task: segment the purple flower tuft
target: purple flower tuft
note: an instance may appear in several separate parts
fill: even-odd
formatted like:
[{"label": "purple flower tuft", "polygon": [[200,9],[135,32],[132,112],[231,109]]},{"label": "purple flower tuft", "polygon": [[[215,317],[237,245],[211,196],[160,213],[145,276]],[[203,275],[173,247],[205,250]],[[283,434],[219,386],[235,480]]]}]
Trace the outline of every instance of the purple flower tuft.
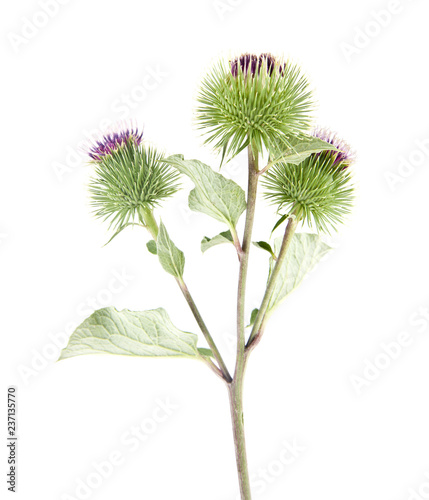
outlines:
[{"label": "purple flower tuft", "polygon": [[[276,60],[274,56],[268,53],[264,53],[258,56],[254,54],[247,53],[240,56],[231,61],[231,72],[234,77],[238,77],[239,68],[240,66],[242,72],[245,76],[249,75],[254,76],[259,73],[262,67],[265,67],[268,75],[271,76],[273,72],[274,68],[276,64]],[[283,74],[282,66],[279,67],[279,72]]]},{"label": "purple flower tuft", "polygon": [[328,129],[324,128],[318,128],[313,132],[313,136],[318,138],[332,145],[338,149],[338,151],[326,151],[330,154],[335,155],[334,165],[342,163],[345,168],[351,164],[355,161],[355,155],[350,146],[350,145],[340,138],[333,132]]},{"label": "purple flower tuft", "polygon": [[137,145],[141,144],[143,135],[143,132],[139,132],[137,128],[129,128],[122,130],[109,133],[103,136],[100,140],[96,140],[94,145],[91,146],[88,153],[91,159],[95,161],[101,161],[104,156],[108,155],[130,141],[132,141]]}]

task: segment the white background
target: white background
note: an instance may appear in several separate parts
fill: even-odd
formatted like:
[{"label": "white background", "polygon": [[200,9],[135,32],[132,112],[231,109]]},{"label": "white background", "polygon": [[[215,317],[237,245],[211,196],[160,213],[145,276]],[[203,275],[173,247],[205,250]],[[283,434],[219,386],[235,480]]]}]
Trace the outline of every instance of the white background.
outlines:
[{"label": "white background", "polygon": [[[162,360],[87,355],[55,364],[59,351],[52,339],[60,341],[95,308],[108,305],[139,310],[165,306],[177,327],[197,333],[197,327],[173,279],[162,271],[155,257],[146,252],[144,230],[126,230],[107,247],[108,228],[90,214],[87,186],[91,171],[77,145],[106,122],[133,117],[145,129],[145,137],[169,153],[183,153],[217,166],[219,160],[203,146],[193,121],[194,98],[201,78],[216,59],[248,51],[283,54],[301,65],[315,91],[318,104],[315,123],[336,129],[358,152],[355,180],[359,190],[352,218],[330,242],[336,248],[274,316],[261,344],[251,357],[246,380],[245,409],[249,460],[256,499],[400,500],[429,498],[429,334],[428,312],[429,242],[427,235],[429,160],[427,25],[429,6],[424,0],[390,2],[386,0],[284,2],[247,0],[161,1],[157,2],[76,0],[49,3],[50,18],[43,14],[42,1],[2,2],[1,13],[1,138],[0,227],[2,400],[4,405],[7,385],[18,385],[19,437],[18,499],[140,499],[235,500],[238,491],[226,388],[203,364],[187,360]],[[185,278],[225,357],[232,363],[237,260],[232,247],[216,247],[202,257],[199,240],[225,229],[219,223],[185,208],[190,183],[185,182],[184,189],[160,212],[173,240],[186,254]],[[248,312],[259,303],[266,274],[266,256],[256,249],[252,250]],[[276,214],[261,198],[254,238],[267,239]],[[6,490],[6,408],[1,408],[1,496]],[[153,433],[134,450],[122,440],[133,427],[142,424]],[[224,174],[245,185],[245,155],[227,167]],[[395,342],[400,334],[409,341],[394,360],[386,357],[381,344]],[[104,468],[107,476],[100,482],[93,465],[107,461],[115,451],[121,454],[122,464]],[[174,406],[165,421],[153,425],[160,399]],[[364,368],[374,362],[386,368],[370,372]],[[293,460],[284,442],[299,449]],[[91,483],[88,491],[76,491],[79,484]],[[367,384],[357,390],[357,376]]]}]

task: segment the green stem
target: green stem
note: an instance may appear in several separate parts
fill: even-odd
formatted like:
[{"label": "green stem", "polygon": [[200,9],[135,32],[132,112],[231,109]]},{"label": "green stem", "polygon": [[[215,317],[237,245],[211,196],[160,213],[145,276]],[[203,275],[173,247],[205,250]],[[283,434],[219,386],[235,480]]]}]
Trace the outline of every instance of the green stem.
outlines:
[{"label": "green stem", "polygon": [[200,359],[219,377],[223,380],[227,382],[228,382],[225,378],[223,373],[220,369],[210,358],[211,357],[205,356],[200,354]]},{"label": "green stem", "polygon": [[251,492],[246,451],[243,410],[243,384],[247,358],[245,350],[245,298],[249,256],[255,212],[258,175],[258,153],[248,146],[248,167],[249,167],[246,217],[240,262],[237,299],[237,351],[234,378],[229,387],[229,394],[238,475],[241,496],[242,500],[251,500]]},{"label": "green stem", "polygon": [[[228,383],[232,381],[232,378],[224,361],[207,327],[194,301],[184,280],[176,278],[176,280],[192,312],[196,321],[220,367],[220,376]],[[157,240],[159,230],[158,225],[152,211],[146,208],[141,208],[140,211],[141,218],[146,228],[151,234],[155,241]],[[207,363],[212,370],[213,368],[206,358],[202,357],[203,361]],[[216,373],[219,375],[219,369],[217,369]]]},{"label": "green stem", "polygon": [[249,347],[255,341],[256,337],[261,335],[263,330],[262,326],[265,319],[268,306],[280,271],[286,257],[287,252],[298,223],[298,218],[293,214],[288,220],[280,251],[276,262],[267,285],[265,293],[251,332],[247,345]]},{"label": "green stem", "polygon": [[153,211],[148,208],[140,208],[140,212],[141,218],[146,228],[150,233],[156,242],[157,239],[158,233],[158,225],[155,218],[153,214]]},{"label": "green stem", "polygon": [[240,262],[237,301],[237,349],[236,372],[242,370],[245,346],[245,300],[248,265],[255,212],[257,187],[258,178],[257,174],[258,170],[258,154],[254,155],[252,148],[249,145],[248,152],[248,164],[249,168],[248,181],[247,206],[245,226],[242,247],[242,253]]},{"label": "green stem", "polygon": [[220,367],[225,380],[228,383],[232,381],[232,379],[227,367],[208,329],[205,324],[203,319],[183,279],[175,278],[191,310],[212,352]]},{"label": "green stem", "polygon": [[245,352],[244,357],[243,370],[235,374],[234,380],[228,387],[234,441],[237,469],[239,481],[240,494],[242,500],[251,500],[251,491],[246,449],[243,406],[243,386],[247,355]]},{"label": "green stem", "polygon": [[233,243],[236,249],[239,260],[241,260],[241,259],[243,252],[238,235],[235,227],[231,227],[230,229],[232,237],[233,237]]}]

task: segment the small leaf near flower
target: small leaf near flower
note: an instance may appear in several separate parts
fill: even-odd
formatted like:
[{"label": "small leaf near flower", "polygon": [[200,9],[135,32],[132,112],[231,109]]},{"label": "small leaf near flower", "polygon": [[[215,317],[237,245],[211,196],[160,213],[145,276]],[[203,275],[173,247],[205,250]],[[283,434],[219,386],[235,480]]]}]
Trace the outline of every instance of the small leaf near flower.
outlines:
[{"label": "small leaf near flower", "polygon": [[210,248],[217,245],[225,243],[233,243],[233,238],[231,234],[231,231],[227,230],[229,231],[222,232],[219,234],[211,238],[205,236],[201,242],[201,250],[203,253],[209,249]]},{"label": "small leaf near flower", "polygon": [[302,135],[301,136],[288,139],[288,145],[286,148],[283,141],[270,148],[270,153],[274,158],[269,162],[273,164],[279,162],[284,162],[297,165],[314,153],[318,153],[322,151],[331,150],[338,150],[335,146],[317,137]]},{"label": "small leaf near flower", "polygon": [[147,242],[146,245],[149,252],[155,255],[157,255],[157,246],[155,241],[153,240],[151,240]]},{"label": "small leaf near flower", "polygon": [[253,309],[251,313],[249,325],[248,323],[247,328],[252,326],[254,323],[256,319],[257,315],[260,309],[256,308],[254,309]]},{"label": "small leaf near flower", "polygon": [[177,248],[170,238],[164,225],[161,220],[159,227],[159,232],[156,246],[159,260],[165,271],[179,279],[183,277],[185,258],[183,252]]},{"label": "small leaf near flower", "polygon": [[239,218],[246,208],[246,202],[244,190],[235,182],[214,171],[211,167],[197,160],[185,160],[176,155],[167,158],[163,161],[176,168],[179,172],[189,176],[195,185],[189,196],[189,206],[191,210],[204,213],[228,225],[231,231],[234,231]]},{"label": "small leaf near flower", "polygon": [[281,216],[274,226],[271,232],[271,234],[289,217],[289,215],[287,214]]},{"label": "small leaf near flower", "polygon": [[253,243],[256,247],[268,252],[272,257],[275,260],[277,260],[277,258],[272,249],[271,245],[268,243],[264,241],[259,241],[257,242],[253,242]]}]

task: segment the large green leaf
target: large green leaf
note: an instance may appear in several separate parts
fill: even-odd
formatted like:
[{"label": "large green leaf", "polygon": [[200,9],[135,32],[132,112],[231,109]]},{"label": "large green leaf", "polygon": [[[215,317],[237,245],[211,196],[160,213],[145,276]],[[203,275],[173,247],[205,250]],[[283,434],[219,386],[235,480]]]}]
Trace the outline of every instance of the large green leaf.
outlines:
[{"label": "large green leaf", "polygon": [[178,171],[190,177],[195,185],[189,196],[189,207],[194,211],[201,212],[227,224],[232,229],[234,229],[239,218],[246,208],[245,194],[242,188],[235,182],[212,170],[212,168],[197,160],[184,160],[180,155],[174,155],[165,159],[164,161],[175,167]]},{"label": "large green leaf", "polygon": [[184,269],[185,259],[183,252],[177,248],[170,238],[164,225],[161,220],[156,246],[158,257],[161,264],[165,271],[177,278],[182,278]]},{"label": "large green leaf", "polygon": [[270,153],[271,156],[270,163],[274,164],[280,162],[295,164],[299,164],[312,154],[327,150],[336,150],[337,148],[324,140],[311,136],[302,135],[298,137],[290,138],[288,141],[289,146],[286,148],[283,142],[271,148]]},{"label": "large green leaf", "polygon": [[96,311],[79,326],[71,336],[68,345],[62,350],[60,359],[86,354],[107,353],[121,355],[156,357],[165,356],[198,357],[197,342],[197,335],[179,330],[172,323],[166,311],[162,308],[140,312],[135,312],[127,310],[118,311],[112,307],[107,307]]},{"label": "large green leaf", "polygon": [[[288,295],[299,286],[304,278],[331,248],[321,240],[320,236],[315,234],[303,233],[295,233],[291,241],[285,259],[282,265],[268,306],[268,310],[272,310]],[[278,256],[282,242],[282,238],[277,238],[274,243],[274,251]],[[274,259],[270,257],[270,276],[275,264]]]},{"label": "large green leaf", "polygon": [[211,238],[205,236],[201,242],[201,250],[203,253],[210,248],[217,245],[225,243],[233,243],[233,238],[230,231],[228,231],[230,230],[223,232]]}]

